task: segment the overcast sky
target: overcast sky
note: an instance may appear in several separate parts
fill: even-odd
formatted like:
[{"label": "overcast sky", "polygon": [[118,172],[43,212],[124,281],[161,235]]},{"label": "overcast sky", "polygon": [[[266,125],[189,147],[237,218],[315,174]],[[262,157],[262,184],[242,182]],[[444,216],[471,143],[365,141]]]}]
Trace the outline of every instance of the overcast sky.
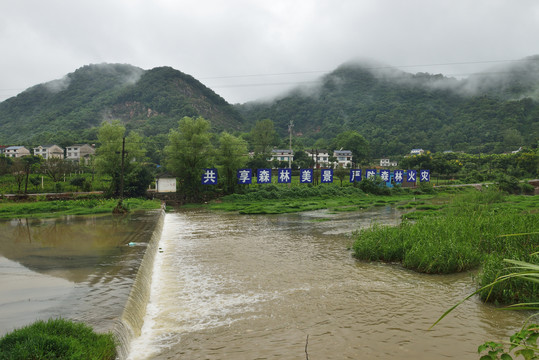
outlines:
[{"label": "overcast sky", "polygon": [[539,53],[539,0],[228,0],[78,0],[0,0],[0,102],[36,84],[60,78],[87,64],[102,63],[127,63],[146,69],[161,66],[169,66],[193,76],[232,103],[241,103],[277,94],[297,83],[312,81],[347,61],[358,58],[368,58],[414,73],[425,72],[459,76],[486,69],[495,65]]}]

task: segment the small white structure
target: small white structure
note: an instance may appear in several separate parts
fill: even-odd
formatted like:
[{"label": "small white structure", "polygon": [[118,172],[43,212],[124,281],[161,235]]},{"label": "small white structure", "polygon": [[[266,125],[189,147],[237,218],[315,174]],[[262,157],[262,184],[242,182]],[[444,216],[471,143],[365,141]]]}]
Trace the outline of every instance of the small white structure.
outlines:
[{"label": "small white structure", "polygon": [[156,192],[160,193],[171,192],[176,192],[176,178],[169,174],[163,174],[159,176],[155,179],[156,185]]},{"label": "small white structure", "polygon": [[424,154],[425,151],[423,149],[419,148],[420,149],[412,149],[410,153],[410,155],[420,155]]},{"label": "small white structure", "polygon": [[387,158],[382,158],[384,159],[380,159],[380,166],[383,167],[397,167],[398,165],[399,164],[395,161],[391,161],[391,160]]}]

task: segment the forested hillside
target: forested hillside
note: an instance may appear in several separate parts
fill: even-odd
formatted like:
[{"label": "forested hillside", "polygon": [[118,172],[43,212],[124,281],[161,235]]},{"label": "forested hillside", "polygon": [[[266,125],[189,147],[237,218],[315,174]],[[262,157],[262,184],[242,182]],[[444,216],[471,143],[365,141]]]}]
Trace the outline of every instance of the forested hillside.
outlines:
[{"label": "forested hillside", "polygon": [[424,73],[410,74],[377,64],[347,63],[322,78],[317,86],[299,88],[272,102],[254,102],[239,106],[240,113],[250,122],[266,118],[273,120],[282,135],[287,132],[289,121],[293,120],[295,133],[310,142],[314,139],[330,139],[345,130],[356,130],[371,143],[371,155],[378,156],[408,153],[411,148],[424,148],[432,151],[461,150],[473,153],[484,152],[502,152],[518,149],[521,145],[536,146],[539,135],[539,57],[531,57],[508,67],[500,68],[462,80]]},{"label": "forested hillside", "polygon": [[384,65],[369,63],[347,63],[320,79],[317,85],[299,88],[270,102],[255,102],[233,106],[194,78],[170,67],[160,67],[149,70],[123,64],[105,64],[84,66],[61,79],[34,86],[14,97],[0,103],[0,144],[38,145],[55,143],[62,146],[75,142],[95,141],[98,127],[105,120],[118,119],[130,130],[137,130],[147,138],[150,151],[158,156],[166,144],[166,135],[183,116],[203,117],[211,123],[212,131],[249,132],[256,122],[265,119],[273,120],[281,138],[287,136],[289,122],[293,121],[294,139],[309,148],[319,139],[331,140],[344,131],[353,130],[359,132],[370,144],[370,156],[406,155],[413,147],[433,151],[458,150],[474,153],[497,153],[515,150],[522,146],[536,147],[539,137],[539,55],[460,80],[437,75],[423,73],[411,74]]},{"label": "forested hillside", "polygon": [[219,96],[192,77],[169,67],[161,67],[146,71],[130,65],[115,64],[86,65],[61,79],[35,86],[10,99],[0,103],[0,144],[44,144],[57,143],[64,145],[73,141],[81,141],[95,139],[96,129],[104,120],[119,119],[130,129],[138,129],[145,135],[166,134],[171,127],[176,127],[178,120],[185,116],[202,116],[210,121],[215,130],[230,129],[238,130],[242,128],[242,118],[235,109]]}]

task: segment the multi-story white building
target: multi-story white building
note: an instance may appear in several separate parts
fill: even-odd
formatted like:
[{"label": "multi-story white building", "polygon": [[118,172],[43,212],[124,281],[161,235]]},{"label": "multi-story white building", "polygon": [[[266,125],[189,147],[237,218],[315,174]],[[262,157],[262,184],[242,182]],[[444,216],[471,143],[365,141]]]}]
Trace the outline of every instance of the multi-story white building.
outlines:
[{"label": "multi-story white building", "polygon": [[93,145],[85,144],[74,144],[66,148],[66,159],[74,161],[79,161],[83,160],[88,163],[90,156],[95,155],[95,149]]},{"label": "multi-story white building", "polygon": [[325,167],[329,165],[329,154],[328,152],[324,150],[319,150],[321,151],[305,151],[309,158],[313,160],[316,168]]},{"label": "multi-story white building", "polygon": [[43,157],[45,159],[54,158],[58,158],[63,159],[64,157],[64,149],[56,145],[52,145],[42,146],[41,145],[33,149],[34,155],[38,155]]},{"label": "multi-story white building", "polygon": [[286,161],[284,162],[293,161],[294,155],[293,150],[289,150],[273,149],[271,155],[271,161],[275,160],[280,161]]},{"label": "multi-story white building", "polygon": [[335,150],[333,155],[336,159],[339,166],[344,168],[352,165],[352,159],[353,161],[352,152],[349,150],[344,150],[340,149],[342,150]]},{"label": "multi-story white building", "polygon": [[31,155],[29,150],[26,147],[22,146],[10,146],[4,149],[4,155],[7,157],[12,157],[16,158],[24,156]]}]

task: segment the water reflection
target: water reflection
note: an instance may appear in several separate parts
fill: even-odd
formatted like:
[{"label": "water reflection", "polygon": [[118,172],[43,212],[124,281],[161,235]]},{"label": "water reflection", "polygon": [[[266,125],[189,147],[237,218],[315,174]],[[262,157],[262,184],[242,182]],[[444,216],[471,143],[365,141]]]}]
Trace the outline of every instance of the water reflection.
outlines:
[{"label": "water reflection", "polygon": [[[103,216],[68,216],[51,219],[16,219],[0,222],[0,303],[0,334],[4,333],[37,320],[60,316],[88,322],[99,330],[110,330],[115,320],[121,313],[144,251],[146,242],[150,239],[158,212],[136,213],[125,217]],[[131,241],[138,246],[127,246]]]}]

